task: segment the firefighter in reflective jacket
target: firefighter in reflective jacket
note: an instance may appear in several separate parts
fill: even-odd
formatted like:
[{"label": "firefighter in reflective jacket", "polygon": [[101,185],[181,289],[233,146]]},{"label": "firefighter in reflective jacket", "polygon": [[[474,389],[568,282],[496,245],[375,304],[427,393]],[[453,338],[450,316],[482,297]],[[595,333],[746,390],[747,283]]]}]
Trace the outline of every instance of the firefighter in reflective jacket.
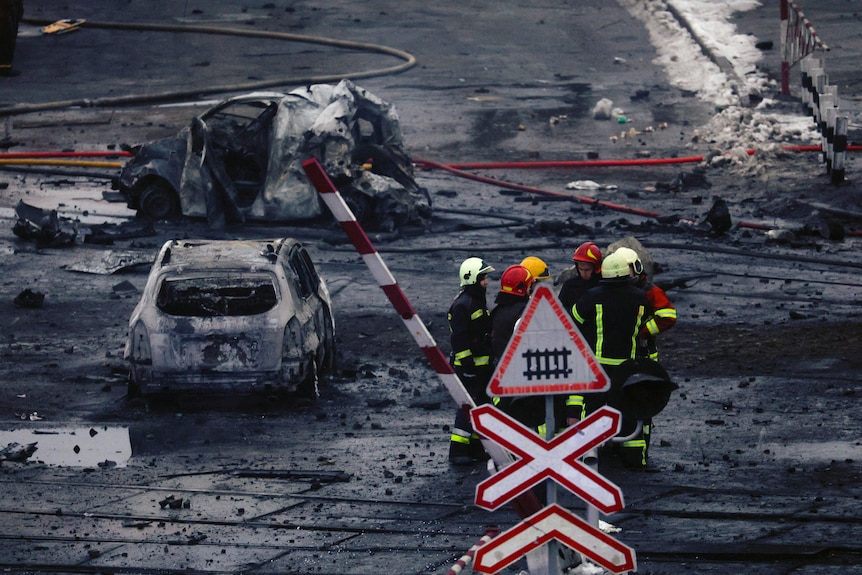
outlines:
[{"label": "firefighter in reflective jacket", "polygon": [[[611,381],[611,392],[600,394],[589,394],[586,398],[586,412],[591,413],[609,400],[608,394],[622,386],[621,378],[625,375],[620,368],[625,362],[635,359],[637,350],[636,340],[649,311],[649,305],[645,291],[633,285],[633,271],[624,256],[618,250],[605,258],[602,265],[602,280],[598,286],[589,290],[574,307],[573,314],[578,327]],[[623,444],[621,454],[624,463],[640,467],[646,466],[646,452],[648,444],[645,438],[639,436]],[[628,426],[626,414],[623,414],[623,434]]]},{"label": "firefighter in reflective jacket", "polygon": [[[463,261],[460,267],[460,291],[449,308],[448,317],[452,354],[450,359],[453,369],[477,405],[489,402],[486,390],[494,369],[491,335],[491,320],[486,301],[486,289],[489,282],[488,274],[495,270],[480,258],[472,257]],[[462,407],[457,411],[450,441],[449,461],[456,465],[470,465],[473,461],[483,459],[485,454],[478,437],[473,432],[468,410]]]},{"label": "firefighter in reflective jacket", "polygon": [[635,285],[645,290],[652,312],[647,318],[638,335],[638,357],[643,357],[658,361],[658,354],[656,339],[656,335],[670,329],[675,324],[677,317],[677,311],[662,288],[649,281],[643,265],[636,251],[626,247],[620,247],[613,253],[622,253],[632,268],[636,278]]},{"label": "firefighter in reflective jacket", "polygon": [[[572,258],[576,268],[576,275],[568,279],[562,284],[558,296],[563,308],[572,316],[574,305],[589,289],[598,286],[601,276],[602,253],[596,244],[588,241],[581,244],[574,252]],[[585,397],[580,394],[571,394],[566,399],[566,425],[571,426],[585,418]]]}]

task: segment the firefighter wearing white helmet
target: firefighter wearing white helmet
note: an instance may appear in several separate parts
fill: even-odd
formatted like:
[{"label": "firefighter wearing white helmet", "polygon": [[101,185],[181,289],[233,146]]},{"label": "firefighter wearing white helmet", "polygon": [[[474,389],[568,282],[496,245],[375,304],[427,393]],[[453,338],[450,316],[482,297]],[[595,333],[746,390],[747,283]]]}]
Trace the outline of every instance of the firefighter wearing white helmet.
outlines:
[{"label": "firefighter wearing white helmet", "polygon": [[[459,269],[460,291],[449,308],[448,317],[452,353],[450,359],[453,369],[477,405],[490,402],[485,390],[494,370],[490,314],[487,307],[486,291],[489,280],[488,274],[495,269],[479,257],[470,257],[462,262]],[[456,465],[468,465],[485,458],[485,452],[477,435],[473,433],[468,410],[458,409],[450,441],[449,460]]]},{"label": "firefighter wearing white helmet", "polygon": [[[635,359],[637,348],[635,342],[649,308],[648,300],[644,291],[632,284],[633,278],[629,264],[623,254],[613,253],[604,258],[602,265],[602,278],[598,286],[589,290],[574,306],[573,315],[578,327],[611,381],[613,388],[622,384],[616,380],[621,365],[627,361]],[[608,400],[608,394],[588,394],[586,410],[589,414]]]}]

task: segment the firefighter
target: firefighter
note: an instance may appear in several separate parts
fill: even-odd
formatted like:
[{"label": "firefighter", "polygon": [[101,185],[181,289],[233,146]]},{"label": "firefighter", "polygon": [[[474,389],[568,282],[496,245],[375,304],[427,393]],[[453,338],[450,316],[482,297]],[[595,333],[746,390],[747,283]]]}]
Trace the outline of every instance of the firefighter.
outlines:
[{"label": "firefighter", "polygon": [[[562,284],[558,297],[563,307],[569,314],[573,315],[574,304],[590,289],[597,286],[601,278],[601,272],[602,254],[598,246],[593,242],[583,242],[574,252],[572,258],[575,263],[577,275],[568,279]],[[583,395],[573,394],[566,398],[566,424],[570,426],[585,418],[585,399]]]},{"label": "firefighter", "polygon": [[[485,390],[493,373],[493,352],[491,340],[491,320],[486,301],[486,291],[489,280],[488,274],[495,269],[476,256],[463,261],[459,268],[460,290],[449,309],[448,316],[452,354],[450,358],[453,369],[477,405],[490,402]],[[473,432],[468,410],[462,406],[457,412],[450,441],[449,462],[456,465],[467,465],[486,456],[478,437]]]},{"label": "firefighter", "polygon": [[551,280],[552,278],[547,265],[543,260],[535,256],[528,256],[521,261],[519,265],[526,267],[531,273],[535,279],[536,282]]},{"label": "firefighter", "polygon": [[644,357],[657,361],[658,353],[655,336],[668,330],[675,324],[677,317],[677,311],[662,288],[649,281],[647,274],[637,252],[631,248],[620,247],[613,253],[622,253],[628,262],[635,277],[635,285],[645,290],[651,309],[651,315],[647,317],[645,322],[638,335],[638,357]]},{"label": "firefighter", "polygon": [[515,327],[529,300],[536,279],[528,269],[521,265],[514,265],[507,268],[500,277],[500,290],[495,299],[495,306],[490,315],[491,319],[491,336],[494,355],[497,359],[502,357],[514,331]]},{"label": "firefighter", "polygon": [[0,76],[15,76],[19,74],[12,66],[18,31],[18,24],[23,15],[23,0],[0,0]]},{"label": "firefighter", "polygon": [[[635,359],[637,350],[636,339],[649,312],[649,303],[645,292],[633,284],[634,278],[628,260],[618,251],[605,257],[602,266],[602,278],[598,286],[589,290],[575,305],[573,314],[578,327],[611,381],[611,391],[601,394],[588,394],[586,412],[590,413],[605,403],[614,404],[614,396],[621,389],[625,375],[623,364]],[[647,443],[643,437],[637,437],[623,445],[621,454],[624,462],[639,467],[646,467]],[[623,413],[622,436],[634,432],[635,422]]]},{"label": "firefighter", "polygon": [[[656,363],[656,367],[651,368],[658,373],[662,368],[657,365],[658,353],[655,335],[671,328],[676,323],[677,311],[663,290],[648,280],[646,271],[637,252],[633,249],[626,247],[619,247],[613,253],[621,254],[629,264],[630,270],[634,277],[634,284],[645,291],[650,306],[650,310],[638,334],[636,357]],[[619,454],[624,464],[630,467],[643,467],[647,466],[649,445],[654,426],[652,417],[641,419],[642,429],[639,435],[631,438],[620,445]],[[647,365],[644,361],[638,365]]]},{"label": "firefighter", "polygon": [[[491,332],[492,342],[495,357],[498,361],[503,357],[519,320],[529,301],[536,279],[524,265],[512,265],[501,274],[500,290],[495,299],[496,304],[491,313],[492,328]],[[498,403],[498,407],[528,427],[537,428],[544,422],[544,399],[538,396],[504,398]]]},{"label": "firefighter", "polygon": [[562,284],[558,297],[564,308],[571,315],[573,307],[584,293],[590,289],[597,286],[601,278],[602,253],[596,244],[592,242],[584,242],[574,251],[572,259],[578,274],[568,279]]}]

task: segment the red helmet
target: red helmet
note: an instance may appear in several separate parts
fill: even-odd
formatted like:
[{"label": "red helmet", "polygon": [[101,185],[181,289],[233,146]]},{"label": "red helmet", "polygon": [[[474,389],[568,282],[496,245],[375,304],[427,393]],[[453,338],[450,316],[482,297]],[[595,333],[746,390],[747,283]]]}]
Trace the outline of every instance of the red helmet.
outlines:
[{"label": "red helmet", "polygon": [[576,249],[573,255],[573,261],[580,262],[592,263],[597,270],[600,268],[603,258],[600,250],[596,244],[592,242],[585,242]]},{"label": "red helmet", "polygon": [[507,268],[503,273],[500,280],[501,286],[500,293],[507,293],[519,296],[528,296],[531,288],[536,279],[527,268],[521,265],[514,265]]}]

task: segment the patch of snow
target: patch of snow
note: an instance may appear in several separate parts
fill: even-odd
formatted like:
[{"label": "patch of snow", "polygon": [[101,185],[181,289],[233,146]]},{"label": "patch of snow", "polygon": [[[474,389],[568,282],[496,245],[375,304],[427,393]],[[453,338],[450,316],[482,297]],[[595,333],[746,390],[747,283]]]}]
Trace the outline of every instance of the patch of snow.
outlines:
[{"label": "patch of snow", "polygon": [[[758,39],[748,34],[739,34],[731,20],[734,14],[755,9],[762,5],[758,0],[618,0],[632,15],[643,22],[657,51],[656,63],[663,67],[671,84],[680,89],[694,92],[699,99],[712,104],[720,111],[706,124],[695,130],[693,144],[707,144],[728,154],[729,158],[720,159],[710,163],[752,168],[751,164],[762,162],[764,154],[750,155],[744,151],[751,148],[772,153],[788,143],[818,144],[821,137],[810,117],[784,114],[774,108],[779,105],[774,100],[764,99],[752,110],[744,100],[751,94],[761,94],[765,88],[775,85],[755,65],[763,57],[756,45]],[[726,61],[728,65],[720,67],[703,53],[700,43],[720,61]],[[686,26],[697,36],[696,40]],[[675,15],[685,22],[685,27]]]}]

